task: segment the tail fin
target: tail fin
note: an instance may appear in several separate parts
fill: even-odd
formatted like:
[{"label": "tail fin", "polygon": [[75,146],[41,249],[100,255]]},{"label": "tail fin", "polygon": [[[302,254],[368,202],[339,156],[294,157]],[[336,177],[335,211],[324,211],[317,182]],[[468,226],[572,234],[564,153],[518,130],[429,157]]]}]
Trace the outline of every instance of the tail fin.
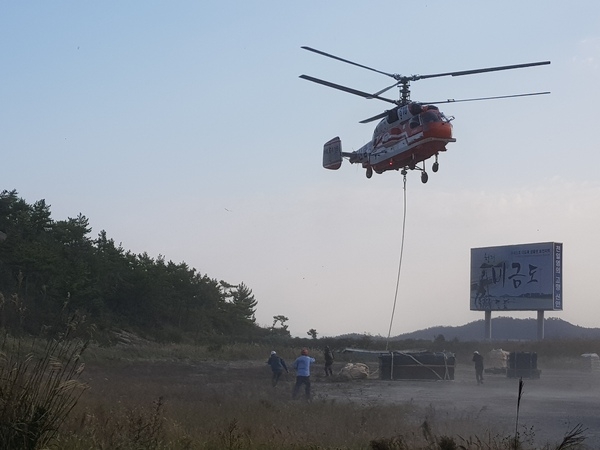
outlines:
[{"label": "tail fin", "polygon": [[327,169],[337,170],[341,167],[342,161],[342,147],[340,137],[336,137],[324,144],[323,155],[323,167]]}]

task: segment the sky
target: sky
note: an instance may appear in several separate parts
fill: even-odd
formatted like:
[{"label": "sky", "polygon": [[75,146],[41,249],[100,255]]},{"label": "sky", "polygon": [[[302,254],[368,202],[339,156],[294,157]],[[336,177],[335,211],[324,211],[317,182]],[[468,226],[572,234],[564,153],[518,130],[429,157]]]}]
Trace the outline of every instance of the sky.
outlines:
[{"label": "sky", "polygon": [[[600,327],[600,299],[595,283],[600,242],[600,157],[594,109],[600,102],[600,2],[595,1],[483,1],[364,2],[343,0],[292,2],[261,1],[15,2],[0,0],[0,189],[15,190],[29,203],[45,198],[56,221],[83,214],[90,220],[92,239],[102,230],[125,249],[188,264],[207,276],[233,284],[246,283],[258,301],[256,321],[270,327],[275,315],[285,315],[292,335],[305,337],[310,328],[325,336],[356,333],[391,336],[439,325],[457,326],[483,318],[483,313],[469,310],[470,248],[540,242],[561,242],[564,246],[564,310],[545,313],[584,327]],[[390,108],[388,104],[359,97],[299,79],[302,73],[371,93],[391,84],[388,77],[303,50],[306,45],[382,71],[405,75],[438,73],[550,60],[552,65],[468,76],[425,79],[411,84],[411,98],[422,102],[551,91],[551,95],[439,105],[446,116],[453,116],[455,142],[439,157],[440,169],[423,185],[417,172],[409,172],[405,189],[400,172],[387,172],[367,180],[363,169],[346,161],[337,172],[322,168],[322,144],[339,135],[345,151],[356,150],[370,140],[375,124],[357,123]],[[501,314],[516,317],[537,317],[535,312]]]}]

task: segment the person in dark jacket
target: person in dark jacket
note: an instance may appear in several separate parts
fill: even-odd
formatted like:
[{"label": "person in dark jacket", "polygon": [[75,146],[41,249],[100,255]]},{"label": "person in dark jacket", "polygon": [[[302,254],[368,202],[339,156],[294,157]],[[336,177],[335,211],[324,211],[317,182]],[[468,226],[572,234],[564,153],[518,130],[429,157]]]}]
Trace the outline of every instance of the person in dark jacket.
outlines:
[{"label": "person in dark jacket", "polygon": [[332,367],[334,360],[334,356],[329,346],[326,346],[324,351],[325,367],[325,375],[328,376],[333,375]]},{"label": "person in dark jacket", "polygon": [[483,360],[483,356],[477,351],[473,352],[473,356],[472,360],[475,364],[475,368],[477,384],[483,384],[483,373],[484,369]]},{"label": "person in dark jacket", "polygon": [[266,363],[271,367],[272,373],[272,385],[274,388],[277,384],[284,370],[289,373],[287,366],[285,362],[282,358],[277,355],[275,351],[272,351],[269,359]]}]

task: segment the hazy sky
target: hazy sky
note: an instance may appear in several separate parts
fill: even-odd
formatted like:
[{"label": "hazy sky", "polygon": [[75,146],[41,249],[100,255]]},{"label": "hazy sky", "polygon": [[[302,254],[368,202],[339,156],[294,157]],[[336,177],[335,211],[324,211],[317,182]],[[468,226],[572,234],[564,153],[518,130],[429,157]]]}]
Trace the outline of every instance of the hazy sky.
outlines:
[{"label": "hazy sky", "polygon": [[[564,244],[564,311],[545,314],[583,326],[600,326],[600,298],[596,286],[600,245],[600,158],[595,110],[600,101],[600,1],[484,1],[311,1],[238,1],[0,2],[0,189],[16,189],[28,203],[45,198],[56,221],[83,214],[89,218],[94,238],[102,230],[127,250],[186,263],[213,278],[248,285],[258,301],[257,322],[270,326],[274,315],[287,315],[292,334],[303,336],[312,327],[323,337],[358,331],[387,336],[397,277],[404,205],[402,175],[393,171],[366,180],[363,169],[345,162],[337,172],[321,168],[323,142],[340,135],[345,151],[356,150],[371,138],[374,125],[357,123],[390,107],[385,103],[364,99],[297,78],[303,73],[372,93],[390,84],[387,77],[302,50],[304,44],[390,73],[427,74],[548,60],[552,65],[478,75],[420,80],[412,84],[412,100],[430,101],[549,91],[552,95],[444,105],[440,109],[453,120],[456,141],[440,158],[440,170],[423,186],[416,171],[408,176],[404,254],[392,335],[438,325],[459,325],[483,318],[483,313],[469,311],[470,248],[555,240]],[[513,317],[536,317],[534,311]]]}]

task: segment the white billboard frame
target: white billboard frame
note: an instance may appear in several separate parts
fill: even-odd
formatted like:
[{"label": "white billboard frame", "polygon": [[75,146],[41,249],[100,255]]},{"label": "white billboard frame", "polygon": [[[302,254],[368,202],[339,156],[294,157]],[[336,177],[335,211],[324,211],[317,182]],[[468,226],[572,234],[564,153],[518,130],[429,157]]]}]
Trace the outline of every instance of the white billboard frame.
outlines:
[{"label": "white billboard frame", "polygon": [[471,248],[470,299],[470,311],[562,311],[563,307],[563,257],[563,244],[555,242],[524,244],[476,248]]}]

